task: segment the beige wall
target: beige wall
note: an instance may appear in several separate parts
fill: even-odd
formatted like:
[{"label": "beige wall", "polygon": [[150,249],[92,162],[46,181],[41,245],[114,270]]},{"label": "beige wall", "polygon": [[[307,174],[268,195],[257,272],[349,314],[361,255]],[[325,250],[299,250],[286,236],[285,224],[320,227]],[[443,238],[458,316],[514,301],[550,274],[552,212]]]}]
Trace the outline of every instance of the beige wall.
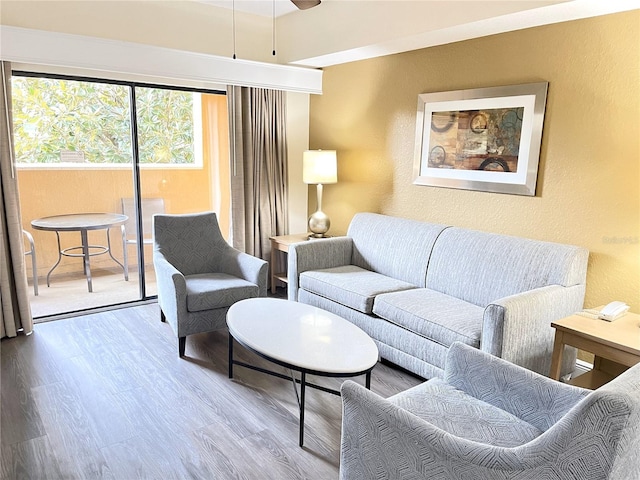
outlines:
[{"label": "beige wall", "polygon": [[[640,113],[640,11],[619,14],[541,27],[327,68],[324,73],[323,95],[311,98],[310,147],[338,150],[339,184],[325,186],[323,210],[332,218],[332,234],[344,233],[354,213],[370,211],[477,229],[584,246],[590,251],[586,306],[593,306],[618,299],[629,303],[637,313],[640,309],[640,139],[638,124]],[[549,86],[536,197],[529,197],[412,185],[417,97],[421,93],[536,82],[549,81]],[[315,210],[315,197],[309,194],[310,211]]]}]

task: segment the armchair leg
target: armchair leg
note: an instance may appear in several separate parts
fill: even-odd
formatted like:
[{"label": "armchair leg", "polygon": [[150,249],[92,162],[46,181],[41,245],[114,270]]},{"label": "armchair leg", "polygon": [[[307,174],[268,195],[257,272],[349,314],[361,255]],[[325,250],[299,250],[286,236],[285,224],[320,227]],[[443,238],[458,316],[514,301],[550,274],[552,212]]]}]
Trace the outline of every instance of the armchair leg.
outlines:
[{"label": "armchair leg", "polygon": [[179,353],[179,357],[184,357],[186,344],[186,337],[179,337],[178,340]]},{"label": "armchair leg", "polygon": [[166,317],[162,310],[160,311],[161,317],[161,321],[162,323],[166,323]]}]

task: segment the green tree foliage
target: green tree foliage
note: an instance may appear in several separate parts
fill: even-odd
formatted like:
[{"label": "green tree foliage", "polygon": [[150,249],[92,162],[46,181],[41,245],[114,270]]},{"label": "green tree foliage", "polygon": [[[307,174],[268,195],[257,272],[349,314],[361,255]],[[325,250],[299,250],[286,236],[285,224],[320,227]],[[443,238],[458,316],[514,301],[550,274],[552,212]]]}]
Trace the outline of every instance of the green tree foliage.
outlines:
[{"label": "green tree foliage", "polygon": [[[17,163],[59,163],[61,150],[84,152],[85,162],[126,164],[132,162],[132,148],[129,100],[129,86],[44,78],[12,77],[12,92],[15,150]],[[140,161],[144,163],[169,163],[194,164],[193,131],[193,93],[147,88],[136,88]]]},{"label": "green tree foliage", "polygon": [[159,163],[190,164],[194,163],[193,134],[193,94],[186,92],[145,88],[136,88],[136,98],[138,118],[138,134],[140,146],[140,163]]}]

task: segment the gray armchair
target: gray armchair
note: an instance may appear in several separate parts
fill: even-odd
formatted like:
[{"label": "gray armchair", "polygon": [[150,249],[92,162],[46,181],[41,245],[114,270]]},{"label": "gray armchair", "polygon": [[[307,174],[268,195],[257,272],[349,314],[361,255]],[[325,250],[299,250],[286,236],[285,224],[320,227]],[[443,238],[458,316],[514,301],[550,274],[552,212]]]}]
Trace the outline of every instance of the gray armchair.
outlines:
[{"label": "gray armchair", "polygon": [[266,296],[268,263],[260,259],[234,249],[226,243],[220,231],[215,213],[204,213],[179,215],[157,214],[153,216],[154,247],[153,256],[158,292],[158,299],[161,310],[161,320],[169,322],[178,338],[179,357],[184,356],[187,335],[220,329],[226,327],[226,312],[232,304],[242,299]]},{"label": "gray armchair", "polygon": [[636,366],[594,392],[555,381],[460,343],[454,343],[447,354],[444,378],[430,380],[386,400],[349,380],[342,385],[343,415],[340,475],[341,480],[462,479],[564,479],[571,480],[640,478],[640,365]]}]

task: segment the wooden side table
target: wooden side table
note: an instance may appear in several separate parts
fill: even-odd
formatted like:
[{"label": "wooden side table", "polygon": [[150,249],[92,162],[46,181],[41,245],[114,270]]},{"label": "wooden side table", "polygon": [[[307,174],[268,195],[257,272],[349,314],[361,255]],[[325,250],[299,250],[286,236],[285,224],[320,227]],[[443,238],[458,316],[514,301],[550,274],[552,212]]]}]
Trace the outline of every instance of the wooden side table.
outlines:
[{"label": "wooden side table", "polygon": [[[279,281],[288,284],[286,269],[284,272],[278,272],[277,268],[278,252],[282,252],[286,255],[291,244],[297,243],[308,240],[309,233],[301,233],[297,234],[270,237],[271,245],[270,267],[271,289],[272,294],[276,294],[276,282]],[[284,263],[286,267],[286,261]]]},{"label": "wooden side table", "polygon": [[572,379],[571,383],[581,387],[594,389],[606,383],[630,367],[640,362],[640,314],[629,313],[612,322],[599,319],[594,319],[575,314],[550,324],[556,329],[550,374],[551,378],[559,380],[564,346],[569,345],[595,354],[594,366],[591,371]]}]

